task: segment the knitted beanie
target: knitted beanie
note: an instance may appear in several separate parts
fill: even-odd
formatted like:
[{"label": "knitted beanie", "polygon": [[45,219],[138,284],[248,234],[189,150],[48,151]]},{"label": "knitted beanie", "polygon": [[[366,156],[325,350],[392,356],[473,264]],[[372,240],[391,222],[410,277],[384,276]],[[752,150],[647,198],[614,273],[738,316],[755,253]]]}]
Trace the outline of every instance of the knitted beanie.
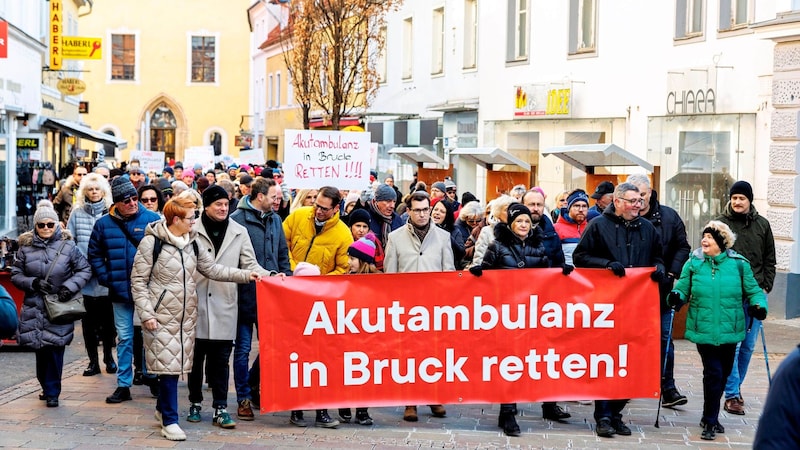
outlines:
[{"label": "knitted beanie", "polygon": [[736,181],[732,186],[729,193],[731,197],[737,194],[744,195],[752,204],[753,198],[753,191],[752,187],[748,182],[744,181]]},{"label": "knitted beanie", "polygon": [[360,238],[348,247],[348,255],[371,264],[375,264],[375,259],[376,247],[373,242],[365,238]]},{"label": "knitted beanie", "polygon": [[223,199],[229,200],[229,197],[227,191],[219,185],[211,185],[203,191],[202,196],[203,202],[203,206],[206,207],[210,206],[213,203],[218,200]]},{"label": "knitted beanie", "polygon": [[347,216],[348,224],[351,228],[355,223],[364,223],[369,226],[371,224],[371,220],[370,213],[366,209],[361,208],[355,209]]},{"label": "knitted beanie", "polygon": [[112,195],[112,199],[114,203],[122,202],[127,199],[138,195],[135,188],[129,179],[124,177],[121,177],[114,180],[111,187]]},{"label": "knitted beanie", "polygon": [[38,202],[36,210],[34,216],[34,224],[40,223],[45,219],[51,219],[58,224],[59,219],[53,205],[49,200],[43,199]]},{"label": "knitted beanie", "polygon": [[396,193],[392,187],[385,184],[381,184],[377,189],[375,193],[374,199],[377,201],[398,201]]},{"label": "knitted beanie", "polygon": [[589,203],[589,199],[585,191],[581,190],[575,190],[572,194],[568,196],[567,200],[568,204],[568,209],[572,207],[575,203],[580,201],[585,202],[588,207]]},{"label": "knitted beanie", "polygon": [[438,181],[432,184],[432,188],[435,188],[441,191],[442,192],[446,192],[446,188],[447,190],[445,183],[441,181]]},{"label": "knitted beanie", "polygon": [[318,266],[307,262],[298,262],[293,272],[293,276],[312,276],[321,275],[321,272]]},{"label": "knitted beanie", "polygon": [[507,224],[511,225],[517,217],[524,214],[529,216],[531,219],[531,212],[527,207],[520,203],[513,203],[508,207],[507,214]]}]

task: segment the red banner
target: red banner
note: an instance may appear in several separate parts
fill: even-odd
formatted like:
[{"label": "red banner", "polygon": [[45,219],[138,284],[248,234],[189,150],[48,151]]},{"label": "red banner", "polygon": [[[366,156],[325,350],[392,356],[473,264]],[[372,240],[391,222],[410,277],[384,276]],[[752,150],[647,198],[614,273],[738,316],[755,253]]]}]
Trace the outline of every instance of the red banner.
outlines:
[{"label": "red banner", "polygon": [[8,23],[0,19],[0,58],[7,58],[8,52]]},{"label": "red banner", "polygon": [[462,272],[269,278],[258,283],[259,347],[261,358],[261,412],[301,409],[427,404],[486,403],[584,399],[659,398],[660,317],[657,285],[648,278],[653,269],[627,269],[627,276],[620,279],[607,270],[578,269],[566,277],[557,269],[486,270],[481,278]]}]

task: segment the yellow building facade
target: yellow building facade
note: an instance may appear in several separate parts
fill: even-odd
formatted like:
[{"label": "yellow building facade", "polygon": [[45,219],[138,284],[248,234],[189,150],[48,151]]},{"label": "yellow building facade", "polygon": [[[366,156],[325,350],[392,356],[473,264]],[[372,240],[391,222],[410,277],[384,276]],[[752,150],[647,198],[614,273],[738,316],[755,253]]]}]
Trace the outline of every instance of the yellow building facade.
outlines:
[{"label": "yellow building facade", "polygon": [[190,147],[211,146],[222,155],[238,156],[240,128],[248,128],[250,72],[249,48],[251,44],[246,12],[250,0],[178,0],[172,1],[150,0],[116,0],[112,2],[94,2],[92,14],[80,18],[81,36],[102,38],[102,60],[85,60],[83,78],[87,87],[82,99],[88,102],[88,111],[82,120],[96,129],[128,141],[127,149],[116,153],[113,158],[119,161],[129,160],[131,150],[164,151],[167,159],[183,160]]}]

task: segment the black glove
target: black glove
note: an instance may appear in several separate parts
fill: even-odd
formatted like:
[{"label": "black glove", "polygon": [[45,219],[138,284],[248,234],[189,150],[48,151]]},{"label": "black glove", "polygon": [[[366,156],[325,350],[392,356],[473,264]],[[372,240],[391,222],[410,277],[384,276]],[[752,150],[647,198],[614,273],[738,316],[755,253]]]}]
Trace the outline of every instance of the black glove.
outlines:
[{"label": "black glove", "polygon": [[673,309],[677,309],[681,306],[682,302],[679,292],[673,291],[668,294],[666,301],[668,306]]},{"label": "black glove", "polygon": [[63,287],[58,291],[58,298],[59,302],[64,302],[70,299],[74,294],[74,293],[67,288]]},{"label": "black glove", "polygon": [[759,306],[757,305],[752,305],[747,308],[748,315],[754,318],[762,321],[766,319],[767,315],[767,311]]},{"label": "black glove", "polygon": [[608,263],[606,267],[610,269],[616,276],[620,277],[624,277],[625,275],[625,268],[622,263],[616,261]]},{"label": "black glove", "polygon": [[35,290],[50,294],[55,292],[53,285],[48,281],[39,278],[35,278],[32,283],[32,285]]},{"label": "black glove", "polygon": [[652,280],[656,282],[660,282],[664,281],[666,276],[665,271],[663,265],[659,264],[656,264],[656,268],[654,272],[652,272],[650,276]]},{"label": "black glove", "polygon": [[482,272],[483,272],[482,266],[478,265],[477,266],[473,266],[469,268],[469,272],[473,274],[474,276],[478,277],[482,276]]},{"label": "black glove", "polygon": [[562,269],[562,274],[564,275],[568,275],[574,270],[574,266],[567,264],[565,264]]}]

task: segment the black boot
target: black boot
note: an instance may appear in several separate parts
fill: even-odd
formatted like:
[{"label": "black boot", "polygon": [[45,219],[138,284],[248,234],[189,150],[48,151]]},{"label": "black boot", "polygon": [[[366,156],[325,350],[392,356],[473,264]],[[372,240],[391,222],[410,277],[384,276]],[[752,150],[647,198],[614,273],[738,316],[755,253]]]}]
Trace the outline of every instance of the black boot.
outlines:
[{"label": "black boot", "polygon": [[340,425],[339,421],[330,417],[328,413],[327,409],[321,409],[316,411],[316,415],[315,426],[325,428],[334,428]]},{"label": "black boot", "polygon": [[93,376],[101,373],[101,370],[96,360],[95,361],[91,361],[83,373],[83,376],[87,377],[89,376]]},{"label": "black boot", "polygon": [[520,436],[521,432],[520,428],[517,423],[515,418],[516,412],[517,414],[516,404],[507,405],[501,405],[500,413],[498,419],[498,426],[502,428],[505,434],[513,437]]}]

